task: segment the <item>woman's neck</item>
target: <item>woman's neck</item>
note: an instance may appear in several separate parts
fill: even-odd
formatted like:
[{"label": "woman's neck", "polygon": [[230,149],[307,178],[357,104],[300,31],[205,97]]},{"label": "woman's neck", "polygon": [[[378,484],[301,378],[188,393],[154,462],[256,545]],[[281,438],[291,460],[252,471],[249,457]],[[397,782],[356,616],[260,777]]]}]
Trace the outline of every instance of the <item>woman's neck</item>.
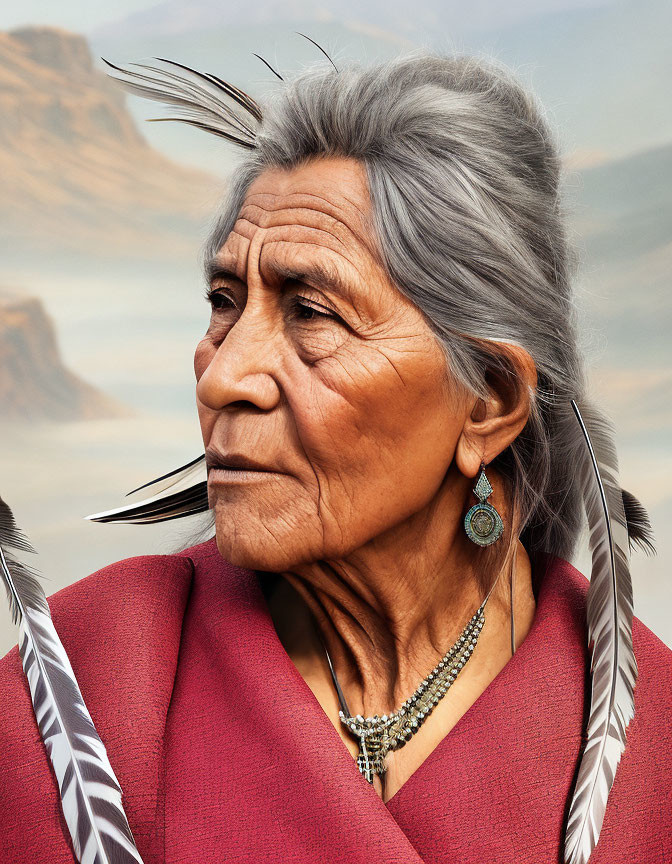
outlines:
[{"label": "woman's neck", "polygon": [[[284,573],[267,599],[274,623],[287,652],[306,677],[324,674],[324,640],[351,713],[367,715],[388,713],[399,707],[452,645],[488,593],[480,586],[497,582],[486,604],[486,624],[479,640],[489,645],[480,651],[481,657],[493,651],[500,666],[504,650],[510,657],[509,638],[511,567],[505,566],[501,574],[480,574],[474,571],[475,556],[470,541],[459,532],[461,513],[453,514],[434,504],[342,560],[313,562]],[[522,544],[517,545],[514,607],[519,641],[527,634],[534,612],[530,564]]]}]

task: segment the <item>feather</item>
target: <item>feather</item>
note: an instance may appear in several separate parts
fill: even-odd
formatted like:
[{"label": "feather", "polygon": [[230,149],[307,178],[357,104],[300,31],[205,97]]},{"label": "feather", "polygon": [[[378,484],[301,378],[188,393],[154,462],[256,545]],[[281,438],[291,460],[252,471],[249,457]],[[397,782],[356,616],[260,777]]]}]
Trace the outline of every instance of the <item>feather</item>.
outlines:
[{"label": "feather", "polygon": [[305,34],[295,31],[299,35],[305,38],[318,48],[321,52],[329,61],[333,67],[337,74],[339,71],[335,64],[333,60],[323,47],[318,44],[315,40]]},{"label": "feather", "polygon": [[566,864],[586,864],[598,840],[604,817],[608,797],[626,741],[626,728],[634,715],[634,689],[637,677],[637,667],[632,640],[633,596],[629,564],[629,538],[623,496],[618,481],[618,467],[612,432],[605,420],[592,408],[584,407],[585,420],[575,401],[570,400],[586,445],[586,457],[579,466],[592,558],[592,572],[587,598],[587,617],[589,649],[591,656],[591,699],[586,738],[568,815],[564,854]]},{"label": "feather", "polygon": [[[107,523],[121,523],[146,524],[180,518],[207,511],[209,507],[207,487],[207,469],[205,463],[205,453],[179,468],[136,488],[133,492],[158,484],[161,484],[154,495],[138,502],[84,517],[91,521]],[[167,483],[161,483],[167,479]]]},{"label": "feather", "polygon": [[631,493],[622,489],[623,502],[631,545],[636,544],[640,549],[648,554],[655,554],[655,550],[653,532],[649,517],[647,512],[637,498]]},{"label": "feather", "polygon": [[132,833],[122,806],[122,792],[103,745],[84,702],[68,657],[55,629],[45,594],[35,572],[15,559],[10,550],[35,551],[17,527],[11,508],[0,498],[0,572],[10,598],[10,605],[15,623],[20,619],[19,650],[41,736],[55,773],[63,811],[77,861],[88,864],[128,864],[142,861],[135,845]]},{"label": "feather", "polygon": [[267,67],[279,80],[284,81],[283,77],[260,55],[254,52],[253,51],[253,56],[255,56],[263,62]]},{"label": "feather", "polygon": [[[118,66],[101,57],[104,63],[131,80],[109,76],[131,93],[176,107],[184,111],[181,116],[158,118],[148,118],[148,122],[159,122],[174,121],[188,124],[222,137],[248,149],[256,148],[256,128],[262,119],[261,109],[257,102],[245,92],[212,74],[200,72],[180,63],[162,58],[154,59],[179,69],[180,73],[144,64],[130,64],[153,74],[148,75]],[[255,122],[249,123],[248,116]]]},{"label": "feather", "polygon": [[29,606],[39,609],[44,612],[48,610],[43,588],[38,580],[38,575],[36,571],[14,558],[9,552],[9,548],[35,554],[35,550],[24,535],[16,525],[13,514],[7,504],[0,498],[0,553],[4,552],[2,568],[4,575],[4,569],[11,564],[13,577],[11,581],[4,578],[3,580],[8,596],[12,620],[14,624],[18,624],[22,618],[24,606]]},{"label": "feather", "polygon": [[[174,476],[176,479],[160,487],[164,489],[171,487],[196,471],[202,471],[202,466],[198,465],[205,459],[204,453],[200,455],[184,465],[146,483],[130,491],[126,495],[131,495],[140,490],[157,484],[166,479]],[[187,470],[193,468],[194,472]]]}]

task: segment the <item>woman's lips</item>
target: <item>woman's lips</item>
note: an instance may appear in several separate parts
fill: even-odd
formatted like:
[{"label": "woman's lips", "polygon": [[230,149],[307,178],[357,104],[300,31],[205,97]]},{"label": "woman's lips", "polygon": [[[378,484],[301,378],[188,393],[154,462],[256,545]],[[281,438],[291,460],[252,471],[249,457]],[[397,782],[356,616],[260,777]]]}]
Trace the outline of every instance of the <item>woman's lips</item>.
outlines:
[{"label": "woman's lips", "polygon": [[277,476],[283,473],[276,470],[274,466],[268,465],[250,457],[237,453],[224,453],[210,446],[206,451],[206,463],[208,467],[208,483],[224,483],[247,482]]},{"label": "woman's lips", "polygon": [[282,476],[281,472],[276,472],[263,469],[241,469],[218,466],[213,466],[208,471],[208,484],[214,485],[221,484],[229,484],[247,482],[261,481]]},{"label": "woman's lips", "polygon": [[277,471],[276,466],[264,463],[254,458],[238,453],[231,452],[227,453],[220,451],[213,447],[208,447],[205,452],[206,456],[206,465],[210,468],[226,470],[255,471],[275,473],[283,473]]}]

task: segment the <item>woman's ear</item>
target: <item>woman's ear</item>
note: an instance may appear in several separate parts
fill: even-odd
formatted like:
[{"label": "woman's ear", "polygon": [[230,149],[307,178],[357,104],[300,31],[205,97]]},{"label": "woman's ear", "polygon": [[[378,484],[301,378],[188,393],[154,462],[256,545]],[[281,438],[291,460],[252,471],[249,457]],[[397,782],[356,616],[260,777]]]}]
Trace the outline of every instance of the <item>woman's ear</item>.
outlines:
[{"label": "woman's ear", "polygon": [[465,423],[457,443],[455,458],[458,468],[464,476],[473,477],[479,472],[481,462],[488,464],[516,439],[527,423],[531,407],[531,391],[537,387],[536,367],[530,354],[524,348],[506,343],[497,343],[491,366],[486,374],[486,382],[490,391],[487,399],[472,397],[468,407]]}]

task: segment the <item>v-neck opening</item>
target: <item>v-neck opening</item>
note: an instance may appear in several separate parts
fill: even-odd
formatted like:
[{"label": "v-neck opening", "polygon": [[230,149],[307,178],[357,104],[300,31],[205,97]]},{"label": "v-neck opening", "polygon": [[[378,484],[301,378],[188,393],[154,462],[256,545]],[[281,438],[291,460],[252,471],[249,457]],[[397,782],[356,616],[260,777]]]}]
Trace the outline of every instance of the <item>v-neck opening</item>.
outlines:
[{"label": "v-neck opening", "polygon": [[[543,572],[538,572],[532,576],[533,591],[535,598],[535,613],[531,625],[525,638],[505,664],[431,751],[390,798],[384,801],[372,787],[370,791],[377,801],[391,813],[390,807],[395,807],[402,797],[402,793],[409,794],[409,784],[416,784],[432,766],[455,735],[459,735],[463,726],[472,720],[502,685],[502,681],[511,675],[530,650],[531,644],[539,625],[539,601]],[[325,726],[325,735],[333,735],[335,747],[340,747],[357,771],[355,761],[328,715],[286,650],[275,628],[265,594],[260,581],[258,571],[252,571],[266,624],[272,633],[278,648],[287,662],[298,689],[305,695],[304,703],[313,703],[316,707],[315,716],[316,722]],[[362,777],[362,782],[368,782]]]}]

